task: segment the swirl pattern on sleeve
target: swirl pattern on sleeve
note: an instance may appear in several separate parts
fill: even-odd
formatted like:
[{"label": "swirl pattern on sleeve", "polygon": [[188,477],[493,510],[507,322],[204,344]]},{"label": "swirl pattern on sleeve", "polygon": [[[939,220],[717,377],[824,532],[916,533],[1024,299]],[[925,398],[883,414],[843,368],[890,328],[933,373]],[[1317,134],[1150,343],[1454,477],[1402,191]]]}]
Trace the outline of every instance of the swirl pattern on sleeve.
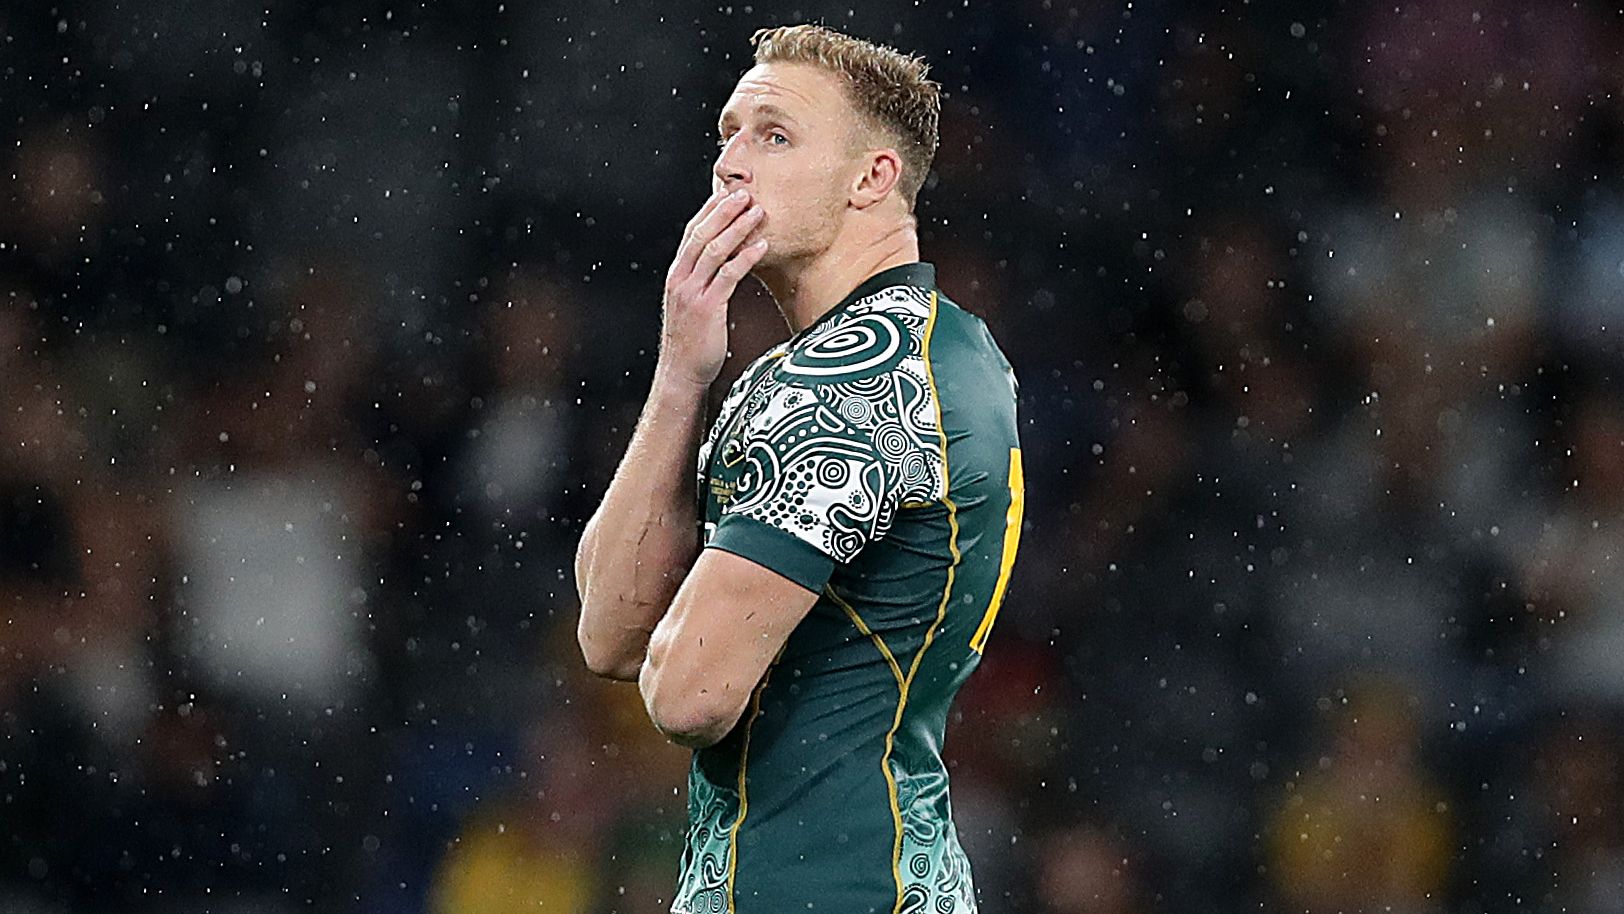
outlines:
[{"label": "swirl pattern on sleeve", "polygon": [[931,309],[928,297],[913,287],[894,287],[855,304],[796,344],[770,370],[778,383],[757,385],[740,398],[741,419],[721,443],[724,464],[743,463],[736,494],[724,513],[743,515],[790,533],[838,562],[850,562],[866,544],[885,535],[902,504],[940,500],[944,483],[936,403],[921,349]]}]

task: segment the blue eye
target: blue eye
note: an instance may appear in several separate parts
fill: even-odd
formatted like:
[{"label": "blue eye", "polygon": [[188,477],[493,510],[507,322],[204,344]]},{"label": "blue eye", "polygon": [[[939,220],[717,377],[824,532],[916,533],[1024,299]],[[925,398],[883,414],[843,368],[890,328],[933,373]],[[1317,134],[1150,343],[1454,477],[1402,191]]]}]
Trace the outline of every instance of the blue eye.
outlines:
[{"label": "blue eye", "polygon": [[786,135],[778,132],[775,132],[769,135],[769,141],[775,145],[787,145],[789,141]]}]

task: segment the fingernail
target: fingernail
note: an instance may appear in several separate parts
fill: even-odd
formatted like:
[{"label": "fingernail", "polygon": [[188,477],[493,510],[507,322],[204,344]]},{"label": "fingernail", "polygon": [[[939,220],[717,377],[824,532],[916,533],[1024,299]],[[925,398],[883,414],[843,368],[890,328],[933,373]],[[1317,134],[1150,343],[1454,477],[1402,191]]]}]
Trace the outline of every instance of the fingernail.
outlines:
[{"label": "fingernail", "polygon": [[741,189],[734,190],[729,196],[729,199],[734,200],[742,200],[745,196],[745,191]]}]

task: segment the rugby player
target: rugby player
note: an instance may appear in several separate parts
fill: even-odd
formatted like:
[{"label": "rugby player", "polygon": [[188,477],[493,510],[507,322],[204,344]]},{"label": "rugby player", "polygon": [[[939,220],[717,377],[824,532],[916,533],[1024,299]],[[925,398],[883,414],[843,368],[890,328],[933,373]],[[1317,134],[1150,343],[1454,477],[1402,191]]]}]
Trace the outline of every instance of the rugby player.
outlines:
[{"label": "rugby player", "polygon": [[[638,683],[654,726],[694,752],[689,781],[689,827],[673,912],[925,912],[963,914],[977,910],[970,869],[955,832],[941,749],[950,703],[979,660],[1006,589],[1018,542],[1023,494],[1014,374],[983,323],[941,294],[932,265],[920,261],[914,208],[938,144],[939,90],[920,59],[822,27],[798,25],[757,32],[754,60],[721,111],[711,196],[688,224],[665,280],[660,352],[650,393],[627,452],[579,547],[575,569],[583,607],[577,635],[587,665],[597,674]],[[706,433],[704,405],[726,357],[728,299],[747,274],[766,284],[788,324],[789,337],[748,366]]]}]

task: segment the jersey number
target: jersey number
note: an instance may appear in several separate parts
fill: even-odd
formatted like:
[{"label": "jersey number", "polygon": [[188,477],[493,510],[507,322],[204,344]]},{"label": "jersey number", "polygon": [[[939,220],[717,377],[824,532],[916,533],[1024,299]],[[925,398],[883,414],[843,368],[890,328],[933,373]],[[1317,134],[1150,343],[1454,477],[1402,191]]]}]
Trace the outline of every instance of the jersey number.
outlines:
[{"label": "jersey number", "polygon": [[992,597],[983,619],[972,637],[970,645],[977,653],[983,653],[987,639],[1004,597],[1018,549],[1024,505],[1024,485],[1020,448],[1011,448],[1008,481],[1010,499],[1007,515],[1000,570]]}]

